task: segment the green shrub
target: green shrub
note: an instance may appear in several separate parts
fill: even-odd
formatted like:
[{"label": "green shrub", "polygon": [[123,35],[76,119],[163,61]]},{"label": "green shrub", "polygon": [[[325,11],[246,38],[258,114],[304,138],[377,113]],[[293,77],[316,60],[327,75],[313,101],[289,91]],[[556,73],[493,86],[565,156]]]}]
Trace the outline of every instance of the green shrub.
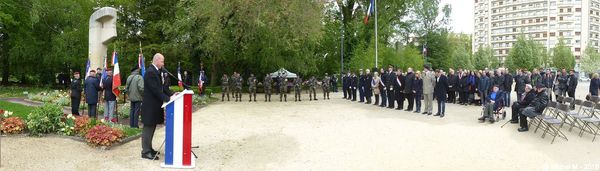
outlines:
[{"label": "green shrub", "polygon": [[61,121],[61,117],[63,116],[63,112],[62,107],[55,104],[47,103],[42,106],[34,109],[31,114],[27,117],[27,125],[30,135],[36,136],[40,136],[41,134],[57,132],[61,127],[60,125]]},{"label": "green shrub", "polygon": [[118,118],[129,118],[130,111],[131,107],[130,103],[126,103],[124,104],[120,106],[119,105],[118,112]]}]

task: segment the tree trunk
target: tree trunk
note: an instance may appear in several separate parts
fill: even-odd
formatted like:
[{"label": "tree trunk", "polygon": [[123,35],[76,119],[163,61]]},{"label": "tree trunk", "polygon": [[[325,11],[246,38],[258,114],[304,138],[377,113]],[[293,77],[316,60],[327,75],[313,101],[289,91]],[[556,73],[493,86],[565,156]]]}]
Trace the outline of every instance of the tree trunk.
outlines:
[{"label": "tree trunk", "polygon": [[1,55],[0,57],[2,60],[2,85],[8,85],[9,83],[10,70],[10,66],[8,58],[9,58],[7,54],[6,53],[2,53],[6,55]]},{"label": "tree trunk", "polygon": [[216,73],[217,74],[216,68],[217,68],[216,62],[213,62],[211,65],[210,71],[211,69],[210,78],[210,84],[208,85],[212,86],[216,86],[217,77]]}]

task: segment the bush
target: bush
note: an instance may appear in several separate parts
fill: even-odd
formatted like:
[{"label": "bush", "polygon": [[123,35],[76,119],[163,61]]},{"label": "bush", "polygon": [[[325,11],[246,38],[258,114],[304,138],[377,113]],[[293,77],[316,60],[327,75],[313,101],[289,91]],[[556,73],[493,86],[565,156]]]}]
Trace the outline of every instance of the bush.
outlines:
[{"label": "bush", "polygon": [[62,106],[70,106],[70,96],[68,92],[60,90],[56,90],[49,92],[45,91],[35,94],[29,94],[27,95],[29,100],[36,101],[40,101],[46,103],[53,103]]},{"label": "bush", "polygon": [[121,106],[119,106],[118,111],[118,118],[123,118],[121,119],[129,118],[130,111],[131,107],[130,103],[126,103]]},{"label": "bush", "polygon": [[57,131],[61,128],[60,124],[61,122],[61,118],[63,115],[62,107],[54,104],[47,103],[42,106],[34,109],[32,113],[27,117],[27,127],[31,135],[38,136],[45,133],[52,133]]},{"label": "bush", "polygon": [[98,125],[89,130],[85,137],[86,137],[87,142],[92,146],[105,146],[107,147],[112,145],[117,142],[120,142],[124,134],[123,133],[120,129],[112,128],[108,126],[104,125]]},{"label": "bush", "polygon": [[22,133],[25,129],[25,124],[21,118],[17,117],[10,117],[2,120],[0,127],[0,131],[5,134],[17,134]]},{"label": "bush", "polygon": [[90,120],[88,116],[79,116],[81,117],[76,117],[74,121],[74,133],[81,136],[85,136],[88,130],[95,125],[91,126],[89,126],[90,124]]},{"label": "bush", "polygon": [[64,135],[71,136],[75,134],[75,120],[76,118],[71,114],[70,114],[65,117],[63,122],[59,123],[60,127],[61,127],[59,131],[61,133]]}]

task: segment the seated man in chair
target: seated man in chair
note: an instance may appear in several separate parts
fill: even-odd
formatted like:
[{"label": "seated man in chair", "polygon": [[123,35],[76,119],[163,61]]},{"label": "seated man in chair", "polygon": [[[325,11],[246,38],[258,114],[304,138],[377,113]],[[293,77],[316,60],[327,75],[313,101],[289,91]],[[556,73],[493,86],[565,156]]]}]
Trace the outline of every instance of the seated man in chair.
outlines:
[{"label": "seated man in chair", "polygon": [[525,109],[524,108],[520,114],[519,123],[520,121],[520,127],[517,131],[522,132],[528,131],[528,128],[527,117],[533,118],[537,116],[538,115],[542,114],[549,102],[549,98],[547,94],[545,86],[541,84],[537,84],[536,87],[536,96],[532,102]]},{"label": "seated man in chair", "polygon": [[512,114],[510,122],[513,123],[519,123],[519,115],[522,110],[523,109],[529,105],[535,98],[537,93],[536,91],[530,91],[533,89],[531,85],[526,83],[524,95],[520,96],[523,99],[518,99],[519,101],[513,103],[512,107]]},{"label": "seated man in chair", "polygon": [[505,105],[503,104],[504,98],[504,92],[500,91],[497,85],[494,85],[492,90],[494,90],[488,95],[487,102],[487,103],[484,108],[484,112],[482,117],[477,120],[479,120],[484,122],[487,117],[491,123],[495,122],[494,113],[494,112],[498,112]]}]

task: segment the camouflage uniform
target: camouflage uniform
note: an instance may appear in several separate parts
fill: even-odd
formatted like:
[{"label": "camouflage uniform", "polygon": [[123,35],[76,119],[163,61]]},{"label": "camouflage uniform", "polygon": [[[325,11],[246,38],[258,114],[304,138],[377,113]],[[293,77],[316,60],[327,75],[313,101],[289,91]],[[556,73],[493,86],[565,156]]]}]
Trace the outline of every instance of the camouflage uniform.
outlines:
[{"label": "camouflage uniform", "polygon": [[272,83],[273,81],[270,74],[267,74],[265,78],[264,79],[263,83],[265,94],[265,102],[266,102],[268,98],[269,103],[270,102],[272,90]]},{"label": "camouflage uniform", "polygon": [[314,98],[314,100],[319,100],[316,97],[316,91],[317,81],[315,77],[313,75],[310,80],[309,78],[308,85],[309,83],[309,100],[313,101],[313,96]]},{"label": "camouflage uniform", "polygon": [[242,85],[243,79],[238,73],[235,79],[235,86],[236,102],[238,102],[238,98],[240,103],[242,100]]},{"label": "camouflage uniform", "polygon": [[329,99],[329,94],[330,82],[331,78],[329,77],[327,73],[326,73],[324,78],[322,82],[323,95],[323,99]]},{"label": "camouflage uniform", "polygon": [[302,79],[299,77],[295,79],[294,82],[295,97],[295,101],[301,101],[301,97],[302,83]]},{"label": "camouflage uniform", "polygon": [[252,97],[254,97],[254,101],[256,102],[256,87],[257,81],[253,74],[251,74],[251,75],[248,79],[249,96],[250,100],[249,99],[250,103],[252,101]]},{"label": "camouflage uniform", "polygon": [[284,75],[280,77],[279,78],[280,85],[279,86],[280,90],[279,94],[280,92],[280,102],[282,101],[282,97],[287,103],[287,81],[286,77],[288,77]]},{"label": "camouflage uniform", "polygon": [[236,76],[237,74],[236,73],[232,74],[229,78],[229,87],[228,91],[229,89],[228,93],[230,93],[232,97],[236,98],[234,97],[236,97],[235,90],[235,81],[237,77]]},{"label": "camouflage uniform", "polygon": [[229,77],[225,74],[224,74],[221,79],[222,83],[222,101],[224,101],[225,94],[226,96],[227,94],[228,101],[230,101],[229,91],[230,85],[230,81]]}]

